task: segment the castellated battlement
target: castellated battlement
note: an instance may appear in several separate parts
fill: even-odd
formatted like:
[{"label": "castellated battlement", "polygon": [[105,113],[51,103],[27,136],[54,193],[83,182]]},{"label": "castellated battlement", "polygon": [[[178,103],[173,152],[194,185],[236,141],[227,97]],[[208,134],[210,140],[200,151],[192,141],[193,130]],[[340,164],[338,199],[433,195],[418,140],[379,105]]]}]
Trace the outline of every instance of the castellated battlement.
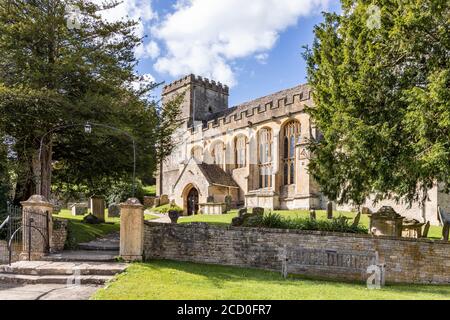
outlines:
[{"label": "castellated battlement", "polygon": [[192,135],[200,130],[206,131],[219,128],[224,129],[246,127],[252,126],[265,121],[292,115],[300,112],[304,112],[305,107],[313,105],[311,94],[311,88],[307,85],[302,85],[286,90],[258,99],[230,108],[222,113],[216,114],[216,116],[208,120],[203,122],[201,126],[191,127],[190,131]]},{"label": "castellated battlement", "polygon": [[163,89],[162,95],[166,95],[174,91],[184,87],[188,85],[197,85],[204,88],[212,90],[225,95],[229,95],[229,87],[219,82],[191,74],[162,87]]}]

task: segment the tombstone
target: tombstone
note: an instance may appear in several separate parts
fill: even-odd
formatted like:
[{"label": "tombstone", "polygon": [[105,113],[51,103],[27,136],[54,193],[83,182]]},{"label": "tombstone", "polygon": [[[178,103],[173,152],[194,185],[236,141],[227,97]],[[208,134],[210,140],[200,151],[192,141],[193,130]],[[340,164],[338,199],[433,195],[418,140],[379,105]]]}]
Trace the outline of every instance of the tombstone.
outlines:
[{"label": "tombstone", "polygon": [[317,218],[315,209],[310,209],[310,219],[312,220],[316,220]]},{"label": "tombstone", "polygon": [[150,208],[154,207],[155,203],[155,197],[151,196],[144,196],[144,206]]},{"label": "tombstone", "polygon": [[450,214],[446,213],[441,207],[438,207],[440,221],[443,226],[442,234],[442,238],[444,241],[448,241],[449,240],[450,226]]},{"label": "tombstone", "polygon": [[430,228],[431,224],[430,226],[430,222],[429,220],[426,224],[422,233],[422,237],[425,238],[429,237],[428,236],[428,235]]},{"label": "tombstone", "polygon": [[327,204],[327,218],[331,220],[332,218],[333,220],[333,202],[329,201]]},{"label": "tombstone", "polygon": [[85,203],[74,203],[71,208],[72,216],[82,216],[87,214],[88,210],[88,205]]},{"label": "tombstone", "polygon": [[239,209],[238,213],[238,217],[244,217],[242,216],[248,213],[247,208],[242,208],[240,209]]},{"label": "tombstone", "polygon": [[232,197],[229,195],[225,197],[225,213],[229,212],[232,208],[231,209],[232,205]]},{"label": "tombstone", "polygon": [[264,215],[264,208],[258,207],[256,207],[252,209],[253,216],[254,215]]},{"label": "tombstone", "polygon": [[163,195],[160,197],[159,206],[163,206],[168,204],[170,203],[168,195]]},{"label": "tombstone", "polygon": [[108,217],[111,218],[120,217],[120,208],[118,204],[111,204],[108,208]]},{"label": "tombstone", "polygon": [[105,202],[104,197],[100,196],[92,196],[90,199],[90,205],[91,211],[94,216],[98,218],[98,220],[103,221],[105,220]]},{"label": "tombstone", "polygon": [[393,208],[389,206],[384,206],[377,212],[369,215],[370,219],[370,227],[369,229],[371,233],[376,236],[383,236],[402,237],[402,229],[404,217],[395,212]]}]

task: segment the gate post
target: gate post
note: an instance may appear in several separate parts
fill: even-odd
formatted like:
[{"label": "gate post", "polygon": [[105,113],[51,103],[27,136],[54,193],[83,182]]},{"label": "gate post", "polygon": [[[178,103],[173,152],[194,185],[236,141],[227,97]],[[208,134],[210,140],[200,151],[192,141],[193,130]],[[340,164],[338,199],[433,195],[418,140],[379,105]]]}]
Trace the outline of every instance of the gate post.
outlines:
[{"label": "gate post", "polygon": [[20,256],[20,260],[39,260],[47,253],[49,253],[52,236],[53,224],[52,216],[53,210],[53,205],[46,200],[42,195],[32,195],[27,201],[21,202],[23,208],[22,213],[22,252]]},{"label": "gate post", "polygon": [[143,261],[144,243],[144,207],[137,198],[130,198],[124,203],[120,204],[121,213],[120,228],[120,256],[126,261]]}]

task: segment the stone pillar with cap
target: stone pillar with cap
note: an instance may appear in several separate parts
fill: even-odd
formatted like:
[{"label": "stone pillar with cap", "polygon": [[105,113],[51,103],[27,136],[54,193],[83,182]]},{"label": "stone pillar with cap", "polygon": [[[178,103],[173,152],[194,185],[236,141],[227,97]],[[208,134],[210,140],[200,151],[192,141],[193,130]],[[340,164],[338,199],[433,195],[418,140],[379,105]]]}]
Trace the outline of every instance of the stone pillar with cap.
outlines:
[{"label": "stone pillar with cap", "polygon": [[53,225],[52,215],[53,211],[53,206],[43,195],[33,195],[26,201],[21,202],[22,208],[22,252],[20,256],[20,260],[40,260],[43,256],[49,252],[52,237]]},{"label": "stone pillar with cap", "polygon": [[130,198],[124,203],[120,204],[121,213],[120,232],[120,256],[126,261],[143,261],[144,243],[144,207],[137,198]]}]

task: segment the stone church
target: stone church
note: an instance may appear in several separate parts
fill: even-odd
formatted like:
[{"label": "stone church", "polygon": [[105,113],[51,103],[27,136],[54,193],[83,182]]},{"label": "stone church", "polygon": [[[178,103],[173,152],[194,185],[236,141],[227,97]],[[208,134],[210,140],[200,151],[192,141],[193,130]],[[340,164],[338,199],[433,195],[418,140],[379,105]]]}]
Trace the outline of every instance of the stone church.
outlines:
[{"label": "stone church", "polygon": [[[307,171],[309,155],[306,145],[309,139],[318,139],[320,134],[305,111],[305,107],[314,107],[310,88],[306,85],[301,85],[288,89],[232,107],[228,106],[229,87],[197,76],[189,75],[164,87],[162,94],[163,103],[180,94],[185,96],[181,114],[183,123],[174,136],[176,147],[172,155],[164,161],[157,176],[157,192],[159,196],[165,195],[183,209],[185,215],[204,213],[210,206],[227,204],[232,206],[261,207],[272,209],[321,209],[326,207],[328,201],[320,192],[320,188]],[[402,215],[420,220],[426,219],[437,225],[437,207],[438,203],[450,210],[450,196],[440,192],[437,185],[435,190],[431,190],[430,202],[424,210],[416,206],[409,208],[405,205],[386,202],[373,206],[370,201],[367,205],[371,210],[376,210],[383,205],[391,205]],[[336,209],[352,209],[348,207]]]}]

